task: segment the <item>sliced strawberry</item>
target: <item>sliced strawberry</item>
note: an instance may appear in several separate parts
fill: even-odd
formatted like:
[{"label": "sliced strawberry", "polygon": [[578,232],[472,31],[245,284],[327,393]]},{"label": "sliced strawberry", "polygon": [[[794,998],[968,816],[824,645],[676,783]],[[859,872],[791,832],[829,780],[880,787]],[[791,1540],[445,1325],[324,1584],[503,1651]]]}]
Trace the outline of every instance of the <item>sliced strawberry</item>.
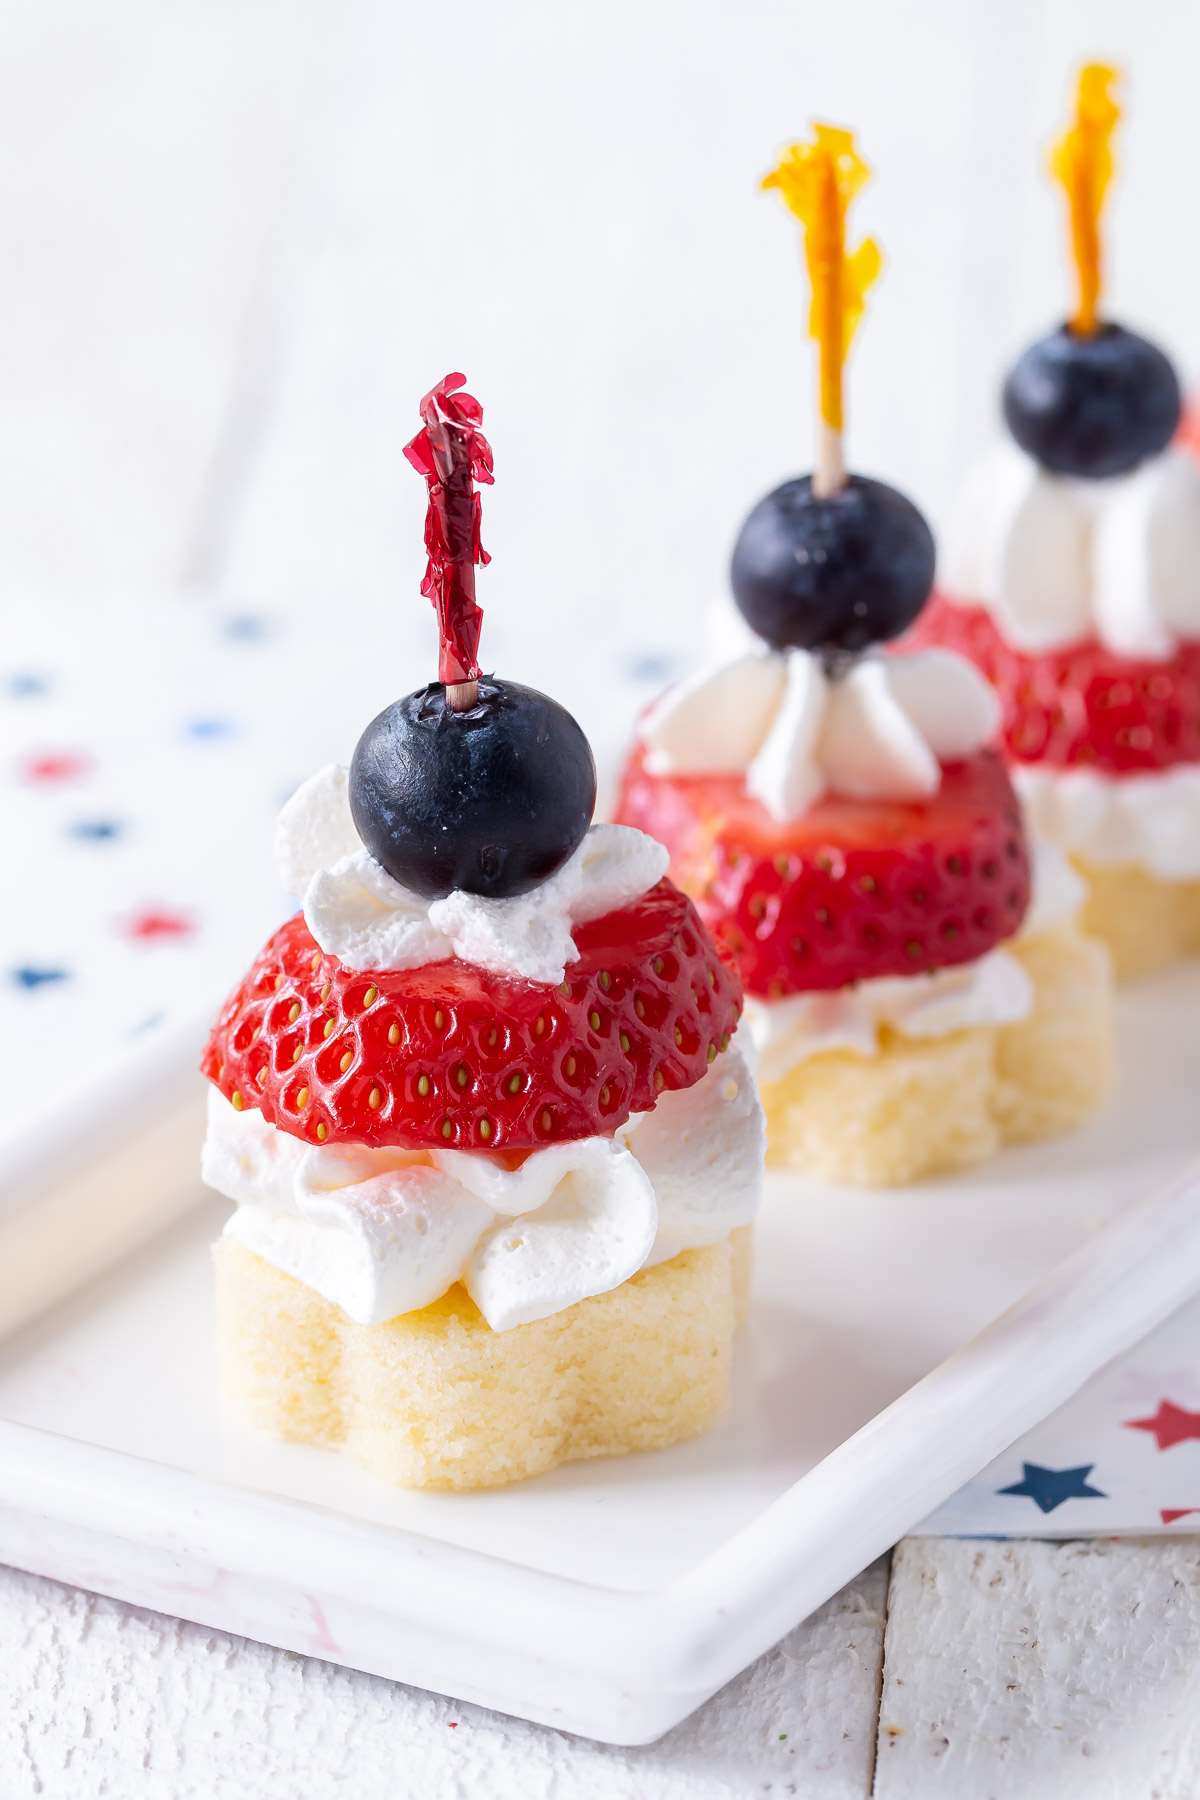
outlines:
[{"label": "sliced strawberry", "polygon": [[922,804],[827,797],[794,822],[782,824],[746,793],[741,776],[656,777],[645,773],[639,751],[626,771],[617,817],[660,839],[672,853],[671,876],[690,893],[717,946],[735,959],[747,991],[772,999],[881,976],[908,975],[976,959],[1017,928],[1029,902],[1029,866],[1018,805],[998,753],[983,750],[966,762],[945,768],[939,794]]},{"label": "sliced strawberry", "polygon": [[310,1142],[516,1150],[613,1132],[633,1112],[651,1109],[659,1092],[692,1086],[726,1045],[740,1014],[741,984],[716,953],[687,898],[665,880],[633,905],[575,929],[580,956],[558,988],[502,977],[454,959],[403,972],[353,972],[320,951],[299,914],[274,935],[220,1015],[203,1057],[202,1070],[236,1106],[256,1106],[270,1122]]},{"label": "sliced strawberry", "polygon": [[1180,763],[1200,762],[1200,642],[1184,643],[1169,661],[1137,660],[1118,656],[1093,639],[1055,651],[1029,654],[1008,646],[986,607],[959,605],[935,595],[904,642],[904,648],[940,644],[958,651],[976,664],[996,688],[1003,706],[1002,740],[1012,760],[1064,767],[1091,767],[1116,774],[1165,769]]},{"label": "sliced strawberry", "polygon": [[1200,461],[1200,410],[1194,398],[1185,408],[1174,441],[1177,446]]}]

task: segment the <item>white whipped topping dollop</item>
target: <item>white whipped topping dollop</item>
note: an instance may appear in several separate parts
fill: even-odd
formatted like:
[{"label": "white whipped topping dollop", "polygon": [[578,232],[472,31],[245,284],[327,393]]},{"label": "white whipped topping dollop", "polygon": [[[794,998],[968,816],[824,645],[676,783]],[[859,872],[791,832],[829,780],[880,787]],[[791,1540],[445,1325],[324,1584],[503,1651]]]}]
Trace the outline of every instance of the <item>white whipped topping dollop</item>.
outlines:
[{"label": "white whipped topping dollop", "polygon": [[1033,832],[1096,865],[1140,865],[1165,882],[1200,880],[1200,764],[1182,764],[1159,771],[1112,776],[1090,768],[1058,768],[1035,764],[1015,764],[1011,773]]},{"label": "white whipped topping dollop", "polygon": [[258,1111],[237,1111],[213,1088],[201,1170],[205,1181],[238,1205],[225,1234],[331,1301],[361,1324],[376,1324],[428,1305],[460,1280],[493,1330],[502,1331],[545,1317],[621,1284],[643,1267],[721,1239],[755,1217],[761,1194],[766,1128],[754,1084],[735,1042],[690,1090],[663,1093],[651,1114],[635,1115],[611,1138],[594,1137],[534,1151],[515,1169],[498,1153],[310,1146],[269,1124]]},{"label": "white whipped topping dollop", "polygon": [[1096,636],[1115,654],[1152,659],[1169,658],[1181,640],[1200,639],[1200,467],[1190,455],[1171,448],[1125,475],[1099,480],[1073,478],[1046,472],[1013,444],[1004,444],[981,465],[967,491],[957,531],[950,535],[942,576],[945,589],[953,597],[990,607],[1008,643],[1035,654]]},{"label": "white whipped topping dollop", "polygon": [[670,856],[659,843],[630,826],[592,825],[578,848],[557,873],[528,894],[495,900],[458,891],[430,903],[395,881],[361,844],[349,809],[346,768],[332,763],[305,782],[281,810],[276,829],[275,854],[284,886],[302,899],[306,924],[320,947],[351,969],[399,971],[456,956],[488,970],[549,985],[561,982],[567,965],[579,958],[571,929],[630,903],[656,885],[665,874]]},{"label": "white whipped topping dollop", "polygon": [[862,798],[922,799],[938,792],[942,763],[964,759],[989,741],[1000,725],[1000,705],[986,680],[966,659],[941,648],[907,654],[865,657],[839,677],[830,680],[817,657],[799,649],[785,655],[759,650],[706,669],[668,692],[643,718],[638,730],[647,747],[645,766],[651,774],[701,774],[745,772],[747,790],[781,821],[799,817],[828,792]]},{"label": "white whipped topping dollop", "polygon": [[758,1078],[766,1083],[780,1080],[795,1066],[817,1054],[835,1050],[852,1050],[867,1057],[878,1055],[883,1027],[910,1038],[940,1037],[972,1027],[1013,1023],[1028,1017],[1033,1005],[1033,983],[1018,959],[999,948],[974,961],[912,977],[886,977],[867,980],[839,989],[806,993],[773,1002],[746,998],[745,1015],[758,1053]]},{"label": "white whipped topping dollop", "polygon": [[1087,884],[1074,868],[1062,847],[1037,830],[1033,822],[1026,816],[1026,832],[1031,861],[1031,888],[1030,903],[1015,935],[1016,939],[1029,939],[1057,929],[1075,920],[1088,892]]}]

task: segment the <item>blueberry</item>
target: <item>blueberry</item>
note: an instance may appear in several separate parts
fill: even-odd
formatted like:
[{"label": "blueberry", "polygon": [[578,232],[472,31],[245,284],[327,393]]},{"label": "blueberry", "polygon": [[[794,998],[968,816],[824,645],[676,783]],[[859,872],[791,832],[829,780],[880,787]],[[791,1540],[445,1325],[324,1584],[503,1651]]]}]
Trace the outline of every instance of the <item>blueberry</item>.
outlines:
[{"label": "blueberry", "polygon": [[753,630],[773,647],[853,653],[901,634],[914,620],[931,591],[935,561],[933,538],[923,516],[903,494],[882,483],[852,474],[842,489],[824,499],[813,496],[810,476],[789,480],[758,503],[742,527],[732,557],[732,586],[737,605]]},{"label": "blueberry", "polygon": [[349,776],[349,799],[356,829],[373,856],[398,882],[429,900],[459,890],[495,898],[524,894],[552,876],[579,845],[589,825],[595,801],[596,773],[588,741],[572,716],[554,700],[518,683],[483,677],[476,706],[465,712],[450,711],[442,684],[432,684],[393,703],[369,724],[355,748]]},{"label": "blueberry", "polygon": [[1181,408],[1180,384],[1169,360],[1153,343],[1110,322],[1088,336],[1078,335],[1065,325],[1031,345],[1014,365],[1003,386],[1003,405],[1006,422],[1016,442],[1045,468],[1057,473],[1094,479],[1123,474],[1166,447],[1178,426]]}]

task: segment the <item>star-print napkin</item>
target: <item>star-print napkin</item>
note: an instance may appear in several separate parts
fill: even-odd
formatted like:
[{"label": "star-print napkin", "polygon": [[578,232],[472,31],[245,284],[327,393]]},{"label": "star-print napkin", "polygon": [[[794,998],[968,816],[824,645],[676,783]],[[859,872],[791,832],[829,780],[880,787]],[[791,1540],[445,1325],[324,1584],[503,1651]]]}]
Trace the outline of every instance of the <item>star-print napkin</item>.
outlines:
[{"label": "star-print napkin", "polygon": [[1101,1370],[1071,1399],[1002,1454],[919,1526],[916,1535],[1051,1537],[1139,1535],[1171,1528],[1196,1533],[1200,1524],[1200,1296],[1173,1315],[1131,1351]]},{"label": "star-print napkin", "polygon": [[113,1073],[128,1066],[129,1127],[139,1122],[135,1084],[156,1044],[182,1068],[193,1066],[204,1024],[294,901],[280,890],[271,851],[274,816],[287,794],[321,762],[347,757],[364,722],[412,681],[414,659],[394,632],[365,619],[356,643],[353,622],[339,622],[336,646],[329,643],[329,623],[181,594],[6,605],[0,615],[0,807],[5,853],[0,865],[0,1176],[62,1135],[100,1085],[114,1093]]}]

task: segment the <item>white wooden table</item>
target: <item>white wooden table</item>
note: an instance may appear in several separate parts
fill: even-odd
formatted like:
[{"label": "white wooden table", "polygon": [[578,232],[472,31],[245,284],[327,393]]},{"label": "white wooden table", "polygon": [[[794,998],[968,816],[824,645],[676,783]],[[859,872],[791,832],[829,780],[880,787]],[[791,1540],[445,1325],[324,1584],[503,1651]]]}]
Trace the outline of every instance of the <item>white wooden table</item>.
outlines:
[{"label": "white wooden table", "polygon": [[[794,239],[753,179],[815,111],[855,124],[881,176],[859,210],[891,255],[851,378],[854,460],[902,482],[941,519],[963,459],[986,438],[997,372],[1011,348],[1061,308],[1056,209],[1036,176],[1038,145],[1059,117],[1069,68],[1081,54],[1124,57],[1137,77],[1128,170],[1114,205],[1113,283],[1120,310],[1172,344],[1190,375],[1200,359],[1194,243],[1171,222],[1200,216],[1200,167],[1190,137],[1200,17],[1182,1],[1062,0],[860,0],[855,8],[769,0],[613,0],[596,10],[539,0],[429,8],[414,0],[44,1],[0,12],[0,605],[51,604],[54,592],[190,582],[308,609],[418,607],[422,490],[399,458],[423,390],[460,365],[485,402],[499,473],[486,513],[488,642],[505,668],[562,695],[610,755],[628,724],[590,712],[588,671],[598,657],[633,658],[651,688],[687,656],[697,604],[719,589],[728,542],[747,503],[806,459],[808,380]],[[1180,1538],[1160,1543],[1051,1544],[908,1540],[679,1729],[644,1751],[606,1749],[11,1572],[0,1573],[0,1767],[9,1796],[419,1796],[907,1796],[1183,1799],[1198,1788],[1200,1549]]]}]

